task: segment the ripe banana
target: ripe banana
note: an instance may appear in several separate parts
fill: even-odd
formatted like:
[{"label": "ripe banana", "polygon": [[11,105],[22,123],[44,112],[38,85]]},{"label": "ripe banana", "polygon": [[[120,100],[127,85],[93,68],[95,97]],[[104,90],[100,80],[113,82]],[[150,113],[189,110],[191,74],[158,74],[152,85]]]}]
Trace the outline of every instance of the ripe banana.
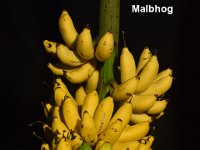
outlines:
[{"label": "ripe banana", "polygon": [[164,70],[158,73],[158,74],[153,82],[155,82],[159,80],[164,77],[168,76],[168,75],[172,76],[172,69],[170,68],[168,68]]},{"label": "ripe banana", "polygon": [[153,145],[154,138],[151,134],[150,136],[147,136],[145,137],[141,140],[139,150],[147,150],[151,149],[152,143]]},{"label": "ripe banana", "polygon": [[142,69],[140,73],[138,75],[139,79],[135,93],[137,94],[142,92],[149,87],[158,74],[159,66],[158,60],[156,55],[152,55],[151,57]]},{"label": "ripe banana", "polygon": [[44,40],[43,43],[45,49],[47,53],[48,53],[54,56],[56,55],[56,45],[57,43],[52,41],[46,40]]},{"label": "ripe banana", "polygon": [[71,48],[75,48],[77,37],[78,39],[78,33],[75,27],[71,17],[70,17],[69,13],[65,10],[63,10],[59,18],[58,24],[60,33],[62,37],[63,40],[67,46]]},{"label": "ripe banana", "polygon": [[96,90],[93,90],[93,91],[87,94],[87,96],[86,96],[82,106],[81,113],[81,118],[86,110],[91,116],[92,118],[94,114],[99,103],[99,98],[98,94]]},{"label": "ripe banana", "polygon": [[62,113],[64,121],[64,122],[67,126],[69,130],[70,129],[77,132],[78,133],[79,133],[79,129],[81,120],[79,115],[77,107],[74,103],[74,100],[72,98],[68,97],[64,100],[62,107]]},{"label": "ripe banana", "polygon": [[85,88],[85,92],[87,93],[91,93],[90,92],[97,89],[99,80],[99,71],[97,70],[95,70],[90,76],[86,82]]},{"label": "ripe banana", "polygon": [[125,128],[121,134],[118,140],[120,142],[122,142],[133,141],[142,139],[145,135],[146,136],[149,131],[150,128],[149,123],[150,122],[141,122],[143,123],[139,123],[134,125],[129,125],[125,127]]},{"label": "ripe banana", "polygon": [[82,106],[83,102],[84,102],[85,98],[87,95],[83,86],[82,84],[81,86],[76,89],[75,94],[75,99],[78,105],[78,106]]},{"label": "ripe banana", "polygon": [[105,142],[109,142],[107,143],[113,144],[117,141],[121,134],[123,129],[123,124],[122,126],[123,121],[123,119],[122,121],[119,117],[118,119],[109,124],[105,130],[99,135],[99,139],[104,141]]},{"label": "ripe banana", "polygon": [[167,106],[168,103],[166,99],[164,99],[162,100],[156,101],[152,107],[146,111],[146,113],[151,115],[158,114],[164,111]]},{"label": "ripe banana", "polygon": [[121,142],[118,141],[112,145],[112,150],[138,150],[139,146],[140,146],[140,142],[139,141],[135,141]]},{"label": "ripe banana", "polygon": [[54,98],[56,106],[59,106],[60,107],[65,99],[68,97],[66,93],[60,88],[56,88],[54,94]]},{"label": "ripe banana", "polygon": [[104,62],[109,59],[112,55],[114,51],[114,38],[112,33],[110,32],[106,32],[100,39],[98,43],[97,44],[96,50],[95,51],[95,55],[97,59],[98,60],[102,62]]},{"label": "ripe banana", "polygon": [[82,119],[80,125],[80,133],[82,137],[85,142],[91,145],[94,145],[97,141],[98,138],[97,133],[95,127],[94,120],[90,114],[86,111],[83,114]]},{"label": "ripe banana", "polygon": [[51,149],[48,143],[42,143],[40,150],[51,150]]},{"label": "ripe banana", "polygon": [[93,117],[94,118],[95,128],[97,132],[98,135],[106,128],[112,116],[114,109],[114,103],[113,98],[109,96],[110,97],[107,97],[103,100],[101,101],[97,107]]},{"label": "ripe banana", "polygon": [[66,72],[65,76],[69,82],[74,83],[81,83],[86,81],[89,77],[95,70],[96,69],[96,65],[94,61],[88,61],[88,62],[80,66],[80,68],[74,70],[69,72]]},{"label": "ripe banana", "polygon": [[52,120],[54,118],[58,118],[62,123],[61,111],[59,106],[53,106],[52,116]]},{"label": "ripe banana", "polygon": [[122,101],[128,99],[135,91],[137,87],[138,81],[139,83],[138,77],[135,76],[126,81],[120,84],[114,85],[113,89],[111,90],[110,94],[114,99],[114,100],[118,101]]},{"label": "ripe banana", "polygon": [[106,142],[104,143],[100,146],[99,150],[112,150],[112,145],[110,143]]},{"label": "ripe banana", "polygon": [[140,114],[133,113],[131,117],[131,121],[130,119],[131,123],[136,124],[144,122],[149,122],[150,124],[153,120],[152,117],[145,113],[138,113]]},{"label": "ripe banana", "polygon": [[56,150],[72,150],[71,146],[68,140],[64,137],[60,139],[56,147]]},{"label": "ripe banana", "polygon": [[123,83],[128,80],[135,76],[136,74],[136,66],[134,57],[130,51],[129,51],[128,47],[124,47],[122,50],[120,57],[120,67],[121,79],[121,83]]},{"label": "ripe banana", "polygon": [[130,100],[132,105],[133,112],[138,113],[142,113],[146,111],[153,106],[157,99],[158,98],[154,95],[139,95],[133,94]]},{"label": "ripe banana", "polygon": [[56,47],[56,54],[59,61],[64,64],[70,66],[74,67],[75,66],[79,66],[85,63],[85,60],[84,60],[80,57],[76,51],[73,51],[68,48],[68,47],[63,44],[57,44]]},{"label": "ripe banana", "polygon": [[173,82],[173,77],[171,75],[167,75],[169,76],[166,76],[162,78],[157,81],[152,83],[147,89],[140,93],[138,94],[143,95],[155,95],[160,96],[167,92],[171,87]]},{"label": "ripe banana", "polygon": [[132,113],[132,107],[130,103],[125,103],[120,106],[112,117],[109,123],[109,125],[116,121],[116,120],[120,119],[122,122],[122,129],[123,129],[127,126],[130,121]]},{"label": "ripe banana", "polygon": [[77,51],[78,53],[81,57],[82,58],[86,60],[89,60],[93,58],[94,56],[94,50],[92,38],[91,32],[89,28],[87,27],[85,27],[79,35],[77,41]]},{"label": "ripe banana", "polygon": [[136,72],[137,76],[138,75],[142,69],[151,57],[152,56],[151,52],[148,47],[144,47],[144,48],[141,54],[140,53],[140,57],[137,65]]},{"label": "ripe banana", "polygon": [[83,141],[82,137],[76,132],[72,130],[70,130],[69,135],[70,135],[68,139],[69,139],[69,142],[73,150],[76,150],[82,145]]}]

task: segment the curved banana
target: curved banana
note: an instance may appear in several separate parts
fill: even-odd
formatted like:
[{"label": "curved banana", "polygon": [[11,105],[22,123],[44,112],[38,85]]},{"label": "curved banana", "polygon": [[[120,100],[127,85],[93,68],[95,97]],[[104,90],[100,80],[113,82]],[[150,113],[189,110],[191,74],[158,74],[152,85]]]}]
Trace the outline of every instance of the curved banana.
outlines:
[{"label": "curved banana", "polygon": [[151,147],[153,143],[154,139],[155,138],[151,135],[149,136],[144,137],[142,140],[141,139],[139,150],[150,150]]},{"label": "curved banana", "polygon": [[135,76],[118,85],[114,85],[113,89],[111,89],[110,95],[115,99],[113,100],[120,101],[125,100],[129,98],[135,91],[137,87],[137,85],[139,81],[138,77]]},{"label": "curved banana", "polygon": [[81,86],[76,89],[75,94],[75,99],[78,105],[78,106],[82,106],[83,102],[84,102],[85,98],[87,95],[83,86],[82,84]]},{"label": "curved banana", "polygon": [[88,81],[89,76],[95,71],[96,67],[96,65],[94,61],[88,61],[88,62],[80,66],[80,68],[74,70],[69,72],[66,72],[65,76],[69,82],[74,83],[81,83],[86,81],[87,79]]},{"label": "curved banana", "polygon": [[145,113],[138,113],[140,114],[133,113],[131,117],[131,121],[130,119],[131,123],[136,124],[144,122],[149,122],[150,124],[153,120],[152,117]]},{"label": "curved banana", "polygon": [[62,113],[64,122],[67,126],[69,130],[70,129],[77,132],[78,133],[79,133],[79,129],[81,120],[79,114],[77,107],[75,104],[73,99],[69,97],[67,97],[64,101],[62,107]]},{"label": "curved banana", "polygon": [[146,136],[149,131],[150,128],[149,123],[150,122],[141,122],[143,123],[139,123],[134,125],[130,125],[126,126],[126,127],[121,134],[121,135],[118,140],[120,142],[122,142],[133,141],[142,139],[145,135]]},{"label": "curved banana", "polygon": [[151,57],[145,65],[141,71],[138,75],[139,79],[135,93],[137,93],[137,94],[142,92],[148,88],[156,77],[158,73],[159,67],[159,65],[158,60],[156,55],[152,55]]},{"label": "curved banana", "polygon": [[123,129],[127,126],[130,121],[132,113],[132,107],[130,103],[126,103],[122,104],[119,108],[114,114],[111,119],[109,123],[109,125],[119,119],[122,120],[122,129]]},{"label": "curved banana", "polygon": [[95,55],[97,59],[98,60],[102,62],[104,62],[109,59],[112,55],[114,51],[114,38],[112,33],[110,32],[106,32],[100,39],[98,43],[97,44],[96,50],[95,51]]},{"label": "curved banana", "polygon": [[112,150],[112,145],[108,142],[103,143],[100,147],[99,150]]},{"label": "curved banana", "polygon": [[92,38],[91,32],[89,28],[87,27],[85,27],[79,35],[77,41],[77,50],[78,54],[82,57],[81,58],[88,60],[90,60],[90,59],[94,58],[94,50]]},{"label": "curved banana", "polygon": [[155,82],[159,80],[164,77],[168,76],[168,75],[172,76],[172,69],[170,68],[168,68],[158,73],[156,77],[153,82]]},{"label": "curved banana", "polygon": [[71,146],[68,140],[64,137],[60,139],[56,147],[56,150],[72,150]]},{"label": "curved banana", "polygon": [[42,143],[40,150],[51,150],[51,149],[48,143]]},{"label": "curved banana", "polygon": [[72,19],[69,14],[66,10],[63,10],[59,18],[58,24],[60,33],[61,33],[62,38],[66,45],[71,48],[75,48],[76,44],[76,41],[78,37],[78,33],[77,30],[76,30],[74,25]]},{"label": "curved banana", "polygon": [[56,106],[59,106],[60,107],[65,99],[68,97],[66,93],[64,92],[62,88],[56,88],[54,94],[54,98]]},{"label": "curved banana", "polygon": [[138,113],[142,113],[146,111],[153,106],[157,99],[158,98],[154,95],[139,95],[133,94],[131,98],[131,101],[133,112]]},{"label": "curved banana", "polygon": [[90,92],[97,89],[99,80],[99,71],[97,70],[95,70],[90,76],[86,82],[85,88],[85,92],[87,93],[91,93]]},{"label": "curved banana", "polygon": [[97,132],[97,134],[100,134],[107,126],[112,116],[114,109],[114,102],[112,97],[109,96],[107,97],[103,100],[101,101],[97,107],[93,117],[94,118],[95,128]]},{"label": "curved banana", "polygon": [[73,51],[68,48],[68,47],[63,44],[57,44],[56,47],[56,53],[57,57],[61,63],[65,64],[66,65],[74,67],[75,66],[79,66],[85,63],[85,60],[84,60],[80,57],[76,51]]},{"label": "curved banana", "polygon": [[144,48],[141,54],[140,55],[139,60],[137,65],[136,74],[138,75],[148,61],[151,57],[152,56],[151,52],[148,47],[144,47]]},{"label": "curved banana", "polygon": [[154,116],[153,115],[153,119],[159,119],[166,113],[164,111]]},{"label": "curved banana", "polygon": [[45,49],[47,53],[51,54],[55,56],[56,54],[56,47],[57,43],[52,41],[46,40],[44,40],[43,43]]},{"label": "curved banana", "polygon": [[48,118],[53,107],[50,103],[45,102],[41,102],[42,108],[43,106],[45,118]]},{"label": "curved banana", "polygon": [[139,141],[135,141],[121,142],[118,141],[112,145],[112,150],[138,150],[139,146],[140,146],[140,142]]},{"label": "curved banana", "polygon": [[97,133],[95,127],[94,120],[90,114],[86,111],[83,114],[82,119],[80,125],[80,132],[81,136],[85,142],[91,145],[94,145],[97,141],[98,138]]},{"label": "curved banana", "polygon": [[166,76],[157,81],[152,83],[147,89],[140,93],[138,94],[141,95],[155,95],[160,96],[167,92],[171,87],[173,82],[173,77],[171,75],[167,75],[169,76]]},{"label": "curved banana", "polygon": [[123,83],[128,80],[135,76],[136,74],[136,66],[134,57],[130,51],[129,51],[128,47],[124,47],[122,50],[120,57],[120,69],[121,83]]},{"label": "curved banana", "polygon": [[152,107],[146,111],[146,113],[151,115],[158,114],[164,111],[167,106],[168,103],[166,99],[164,99],[162,100],[156,101]]},{"label": "curved banana", "polygon": [[81,113],[81,118],[86,110],[91,116],[92,118],[94,114],[99,103],[99,98],[98,94],[96,90],[93,90],[93,91],[87,94],[87,96],[86,96],[82,106]]},{"label": "curved banana", "polygon": [[107,142],[111,144],[111,145],[115,143],[117,141],[121,134],[123,129],[123,120],[122,120],[118,118],[118,119],[109,124],[105,130],[98,136],[100,140],[104,140],[102,141]]}]

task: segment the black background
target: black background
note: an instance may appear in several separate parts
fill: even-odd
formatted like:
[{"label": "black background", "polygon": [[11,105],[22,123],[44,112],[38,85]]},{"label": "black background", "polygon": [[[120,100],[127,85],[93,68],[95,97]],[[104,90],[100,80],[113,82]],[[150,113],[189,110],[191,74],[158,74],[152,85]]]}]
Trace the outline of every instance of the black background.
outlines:
[{"label": "black background", "polygon": [[[79,33],[85,25],[89,24],[94,38],[98,34],[99,8],[99,1],[86,0],[78,1],[69,0],[55,1],[51,0],[17,1],[2,1],[0,35],[1,65],[1,110],[1,143],[11,149],[23,150],[27,149],[31,150],[40,148],[41,141],[34,137],[31,133],[33,129],[27,126],[28,124],[37,120],[44,120],[43,111],[40,102],[47,99],[49,94],[49,89],[44,82],[51,84],[52,80],[52,75],[45,65],[52,59],[45,53],[42,43],[44,39],[55,41],[62,41],[57,24],[59,15],[63,9],[68,10]],[[198,9],[192,9],[192,4],[187,4],[183,1],[161,0],[148,1],[142,0],[121,0],[121,8],[120,31],[124,30],[127,45],[133,53],[137,62],[140,53],[144,46],[149,46],[151,50],[157,49],[161,70],[170,67],[174,70],[174,74],[175,78],[174,83],[167,95],[171,100],[166,110],[166,114],[158,122],[156,128],[156,139],[152,149],[159,150],[192,149],[197,144],[199,139],[197,127],[198,127],[198,96],[199,92],[197,79],[199,67],[198,48],[198,35],[195,39],[197,32],[197,17],[195,13]],[[174,9],[173,15],[161,14],[135,14],[131,13],[131,4],[155,4],[166,6],[172,5]],[[122,39],[120,33],[120,49],[122,46]]]}]

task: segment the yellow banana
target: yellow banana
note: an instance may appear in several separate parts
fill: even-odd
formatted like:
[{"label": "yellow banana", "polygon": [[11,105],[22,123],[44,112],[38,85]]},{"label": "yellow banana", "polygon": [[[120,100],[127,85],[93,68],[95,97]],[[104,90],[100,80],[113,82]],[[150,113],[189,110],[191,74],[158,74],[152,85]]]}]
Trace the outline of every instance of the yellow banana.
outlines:
[{"label": "yellow banana", "polygon": [[164,100],[160,100],[156,101],[152,107],[146,111],[146,113],[151,115],[158,114],[164,111],[168,103],[166,99],[162,99]]},{"label": "yellow banana", "polygon": [[69,138],[69,142],[73,150],[77,150],[81,145],[83,142],[83,140],[81,136],[76,132],[72,130],[70,130],[69,136],[68,140]]},{"label": "yellow banana", "polygon": [[87,93],[91,93],[90,92],[97,89],[99,80],[99,71],[97,70],[95,70],[90,76],[86,82],[85,88],[85,92]]},{"label": "yellow banana", "polygon": [[99,150],[102,144],[103,146],[104,142],[105,144],[106,142],[100,139],[99,138],[95,146],[95,150]]},{"label": "yellow banana", "polygon": [[107,126],[112,116],[114,109],[114,102],[112,97],[109,96],[107,97],[103,100],[101,101],[97,107],[93,117],[94,118],[95,128],[97,132],[97,134],[100,134]]},{"label": "yellow banana", "polygon": [[150,124],[153,120],[152,119],[152,117],[145,113],[138,113],[140,114],[133,113],[131,117],[131,121],[130,119],[131,123],[136,124],[144,122],[149,122]]},{"label": "yellow banana", "polygon": [[137,65],[136,74],[138,75],[148,61],[151,57],[152,56],[151,52],[148,47],[144,47],[144,48],[141,54],[140,53],[140,57]]},{"label": "yellow banana", "polygon": [[118,119],[114,121],[110,124],[107,127],[99,136],[99,139],[109,143],[112,145],[113,144],[117,141],[121,134],[123,129],[123,124],[122,126],[123,121],[124,120],[122,120],[118,118]]},{"label": "yellow banana", "polygon": [[40,150],[51,150],[51,149],[48,143],[42,143]]},{"label": "yellow banana", "polygon": [[135,91],[138,83],[139,81],[137,77],[135,77],[137,76],[133,77],[126,81],[118,85],[114,85],[113,89],[111,90],[110,95],[115,99],[113,100],[120,101],[125,100],[129,98]]},{"label": "yellow banana", "polygon": [[78,33],[77,30],[76,30],[74,25],[72,19],[69,14],[66,10],[63,10],[59,18],[58,24],[60,33],[61,33],[62,38],[66,45],[71,48],[75,48],[76,44],[76,41],[78,37]]},{"label": "yellow banana", "polygon": [[109,123],[110,124],[114,122],[118,119],[122,120],[122,129],[123,129],[127,126],[130,121],[132,113],[132,107],[130,103],[125,103],[123,104],[122,104],[112,117]]},{"label": "yellow banana", "polygon": [[89,28],[87,27],[85,27],[79,35],[77,41],[77,50],[78,54],[82,57],[81,58],[88,60],[92,59],[94,56],[94,50],[92,38],[91,32]]},{"label": "yellow banana", "polygon": [[93,91],[87,94],[87,96],[86,96],[82,106],[81,113],[81,118],[86,110],[91,116],[92,118],[94,114],[99,103],[99,98],[98,94],[96,90],[93,90]]},{"label": "yellow banana", "polygon": [[85,60],[84,60],[80,57],[76,51],[73,51],[68,48],[68,47],[63,44],[57,44],[56,47],[56,53],[57,57],[61,63],[65,64],[66,65],[74,67],[75,66],[79,66],[83,64],[84,62],[85,64]]},{"label": "yellow banana", "polygon": [[60,119],[55,117],[56,118],[53,118],[52,124],[51,129],[52,127],[52,133],[58,137],[59,139],[64,135],[62,134],[67,133],[68,135],[69,131],[68,129],[65,125]]},{"label": "yellow banana", "polygon": [[68,97],[66,93],[60,88],[56,88],[54,94],[54,98],[56,106],[59,106],[60,107],[65,99]]},{"label": "yellow banana", "polygon": [[110,32],[106,32],[100,39],[98,43],[97,44],[96,50],[95,51],[95,55],[98,60],[102,62],[104,62],[109,59],[112,55],[114,51],[114,38],[112,33]]},{"label": "yellow banana", "polygon": [[80,131],[81,137],[82,137],[84,141],[90,145],[94,145],[97,141],[98,138],[97,133],[95,127],[94,120],[90,114],[86,111],[83,114],[82,119],[80,125]]},{"label": "yellow banana", "polygon": [[166,76],[157,81],[152,83],[147,89],[140,93],[138,94],[141,95],[155,95],[160,96],[167,92],[171,87],[173,82],[173,77],[171,75],[167,75],[169,76]]},{"label": "yellow banana", "polygon": [[150,86],[153,81],[156,77],[159,69],[159,65],[158,60],[156,55],[152,55],[151,57],[145,65],[141,71],[138,75],[139,79],[135,93],[137,93],[137,94],[142,92]]},{"label": "yellow banana", "polygon": [[112,145],[110,143],[106,142],[104,143],[100,146],[99,150],[112,150]]},{"label": "yellow banana", "polygon": [[150,135],[151,136],[147,136],[145,137],[141,140],[139,150],[150,150],[154,140],[154,137]]},{"label": "yellow banana", "polygon": [[118,141],[112,145],[112,150],[138,150],[139,146],[140,146],[140,142],[139,141],[135,141],[121,142]]},{"label": "yellow banana", "polygon": [[83,86],[82,84],[77,90],[76,88],[75,95],[75,99],[78,105],[78,106],[82,106],[83,102],[84,102],[85,98],[87,95]]},{"label": "yellow banana", "polygon": [[159,119],[166,113],[164,111],[154,116],[153,115],[153,119]]},{"label": "yellow banana", "polygon": [[62,113],[64,121],[64,122],[67,126],[69,130],[70,129],[79,133],[80,121],[81,121],[78,111],[77,106],[75,104],[73,99],[69,97],[67,97],[64,101],[62,107]]},{"label": "yellow banana", "polygon": [[60,139],[56,147],[56,150],[72,150],[71,146],[68,140],[64,137]]},{"label": "yellow banana", "polygon": [[155,82],[159,80],[164,77],[168,76],[168,75],[172,76],[172,69],[170,68],[168,68],[158,73],[154,81],[152,82]]},{"label": "yellow banana", "polygon": [[43,43],[45,49],[47,53],[51,54],[55,56],[56,54],[56,45],[57,43],[52,41],[46,40],[44,40]]},{"label": "yellow banana", "polygon": [[44,110],[44,114],[46,118],[48,118],[53,107],[50,103],[45,102],[41,102],[41,104]]},{"label": "yellow banana", "polygon": [[58,106],[53,106],[52,116],[52,120],[54,118],[58,118],[61,122],[62,120],[60,107]]},{"label": "yellow banana", "polygon": [[95,70],[96,69],[96,65],[94,61],[88,61],[88,62],[80,66],[80,68],[74,70],[69,72],[66,72],[65,76],[68,80],[69,82],[74,83],[81,83],[86,81],[89,77]]},{"label": "yellow banana", "polygon": [[130,51],[129,51],[128,47],[124,47],[122,50],[120,57],[120,67],[121,79],[121,83],[122,83],[130,79],[136,75],[136,66],[134,57]]},{"label": "yellow banana", "polygon": [[149,123],[150,122],[141,122],[143,123],[139,123],[134,125],[130,125],[126,126],[126,127],[121,134],[121,135],[118,140],[120,142],[122,142],[133,141],[142,139],[145,135],[146,136],[149,131],[150,128]]},{"label": "yellow banana", "polygon": [[139,95],[133,94],[131,98],[131,101],[133,112],[138,113],[142,113],[146,111],[153,106],[157,99],[158,98],[154,95]]}]

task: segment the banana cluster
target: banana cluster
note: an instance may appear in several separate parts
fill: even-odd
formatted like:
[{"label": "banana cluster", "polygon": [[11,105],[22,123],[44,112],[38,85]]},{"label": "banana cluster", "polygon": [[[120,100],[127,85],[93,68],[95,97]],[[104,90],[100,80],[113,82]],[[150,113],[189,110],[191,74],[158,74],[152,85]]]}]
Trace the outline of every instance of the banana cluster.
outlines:
[{"label": "banana cluster", "polygon": [[[99,80],[99,75],[98,64],[106,61],[112,56],[114,49],[113,33],[107,32],[95,43],[88,25],[79,33],[78,33],[68,12],[63,10],[58,20],[59,29],[63,42],[55,42],[48,40],[43,41],[44,48],[48,54],[56,58],[56,62],[49,62],[47,66],[55,77],[52,90],[53,92],[53,103],[42,102],[42,104],[47,122],[43,124],[44,135],[45,139],[41,147],[41,150],[128,150],[150,150],[154,140],[154,135],[151,134],[151,122],[159,118],[164,115],[164,111],[167,106],[168,102],[164,95],[170,88],[173,82],[172,69],[168,68],[164,70],[159,71],[159,62],[156,53],[152,54],[149,48],[145,47],[141,53],[137,64],[134,57],[127,46],[122,47],[119,59],[120,82],[112,83],[112,88],[105,98],[101,100],[97,91]],[[73,93],[69,86],[74,84],[78,85]]]}]

